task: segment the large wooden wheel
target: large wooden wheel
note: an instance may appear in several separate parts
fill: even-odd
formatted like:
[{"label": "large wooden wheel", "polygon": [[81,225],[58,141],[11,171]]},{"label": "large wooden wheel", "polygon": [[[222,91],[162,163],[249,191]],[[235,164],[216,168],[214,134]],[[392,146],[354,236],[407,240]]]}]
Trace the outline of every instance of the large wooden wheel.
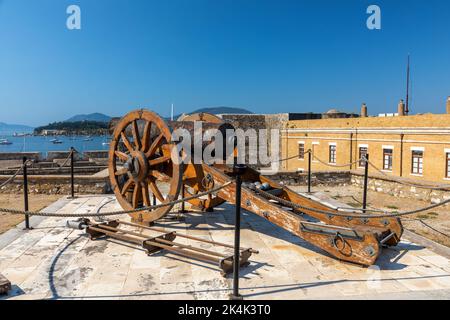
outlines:
[{"label": "large wooden wheel", "polygon": [[[182,173],[179,165],[174,163],[171,159],[171,153],[174,146],[171,142],[171,132],[165,122],[155,113],[145,110],[137,110],[131,112],[122,118],[116,125],[110,147],[109,156],[109,174],[112,187],[117,198],[123,209],[128,210],[151,205],[151,195],[155,197],[159,203],[167,203],[177,199],[180,191]],[[167,206],[150,211],[142,211],[130,214],[134,222],[149,223],[162,217],[170,211],[173,206]]]}]

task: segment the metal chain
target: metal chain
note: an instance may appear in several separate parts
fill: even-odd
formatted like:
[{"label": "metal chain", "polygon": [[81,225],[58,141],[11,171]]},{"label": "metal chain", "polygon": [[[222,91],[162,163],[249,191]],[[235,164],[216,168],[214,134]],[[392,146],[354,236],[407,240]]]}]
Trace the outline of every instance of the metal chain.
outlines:
[{"label": "metal chain", "polygon": [[99,213],[68,214],[64,213],[44,212],[40,212],[26,211],[4,208],[0,208],[0,212],[2,212],[17,215],[26,214],[30,216],[58,217],[93,217],[110,216],[133,213],[152,210],[173,205],[191,200],[197,198],[219,191],[224,188],[230,185],[232,182],[230,181],[220,186],[204,192],[195,195],[180,199],[152,206],[146,206],[135,209],[126,210],[118,211],[114,211]]}]

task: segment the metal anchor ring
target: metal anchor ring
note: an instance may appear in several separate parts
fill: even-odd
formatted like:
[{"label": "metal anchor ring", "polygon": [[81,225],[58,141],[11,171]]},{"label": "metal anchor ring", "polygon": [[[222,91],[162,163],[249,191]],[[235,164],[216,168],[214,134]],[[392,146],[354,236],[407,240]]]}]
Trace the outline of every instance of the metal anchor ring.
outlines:
[{"label": "metal anchor ring", "polygon": [[[343,237],[339,232],[336,232],[336,233],[333,239],[332,238],[332,243],[336,250],[337,250],[341,253],[344,254],[343,251],[345,249],[346,245],[345,239]],[[338,247],[337,242],[338,238],[339,239],[341,240],[343,244],[341,248]]]}]

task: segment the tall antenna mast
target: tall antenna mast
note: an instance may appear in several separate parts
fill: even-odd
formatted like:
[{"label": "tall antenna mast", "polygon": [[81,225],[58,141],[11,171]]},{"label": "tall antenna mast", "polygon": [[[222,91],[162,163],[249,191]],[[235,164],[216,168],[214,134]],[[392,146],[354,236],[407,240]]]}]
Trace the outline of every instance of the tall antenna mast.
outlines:
[{"label": "tall antenna mast", "polygon": [[175,120],[173,119],[174,117],[174,105],[172,102],[171,107],[171,121]]},{"label": "tall antenna mast", "polygon": [[408,52],[407,67],[407,80],[406,97],[406,102],[405,115],[408,115],[409,111],[409,95],[410,71],[410,55]]}]

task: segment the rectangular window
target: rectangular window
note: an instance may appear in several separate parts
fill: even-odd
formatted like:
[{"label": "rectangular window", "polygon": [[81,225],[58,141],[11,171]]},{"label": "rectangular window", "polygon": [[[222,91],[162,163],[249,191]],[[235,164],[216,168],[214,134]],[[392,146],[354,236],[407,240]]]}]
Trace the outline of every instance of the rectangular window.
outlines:
[{"label": "rectangular window", "polygon": [[383,149],[383,169],[385,170],[392,171],[393,155],[393,150],[391,149]]},{"label": "rectangular window", "polygon": [[[366,156],[368,152],[368,148],[366,147],[359,147],[359,159],[361,159]],[[361,160],[359,162],[359,167],[365,167],[365,161]]]},{"label": "rectangular window", "polygon": [[414,174],[423,174],[423,151],[413,150],[412,153],[412,168],[411,172]]},{"label": "rectangular window", "polygon": [[331,163],[335,164],[336,162],[336,145],[329,145],[329,163]]},{"label": "rectangular window", "polygon": [[446,178],[450,178],[450,153],[446,153]]},{"label": "rectangular window", "polygon": [[304,143],[299,143],[298,146],[299,150],[298,148],[299,159],[304,159],[305,157],[305,147]]}]

